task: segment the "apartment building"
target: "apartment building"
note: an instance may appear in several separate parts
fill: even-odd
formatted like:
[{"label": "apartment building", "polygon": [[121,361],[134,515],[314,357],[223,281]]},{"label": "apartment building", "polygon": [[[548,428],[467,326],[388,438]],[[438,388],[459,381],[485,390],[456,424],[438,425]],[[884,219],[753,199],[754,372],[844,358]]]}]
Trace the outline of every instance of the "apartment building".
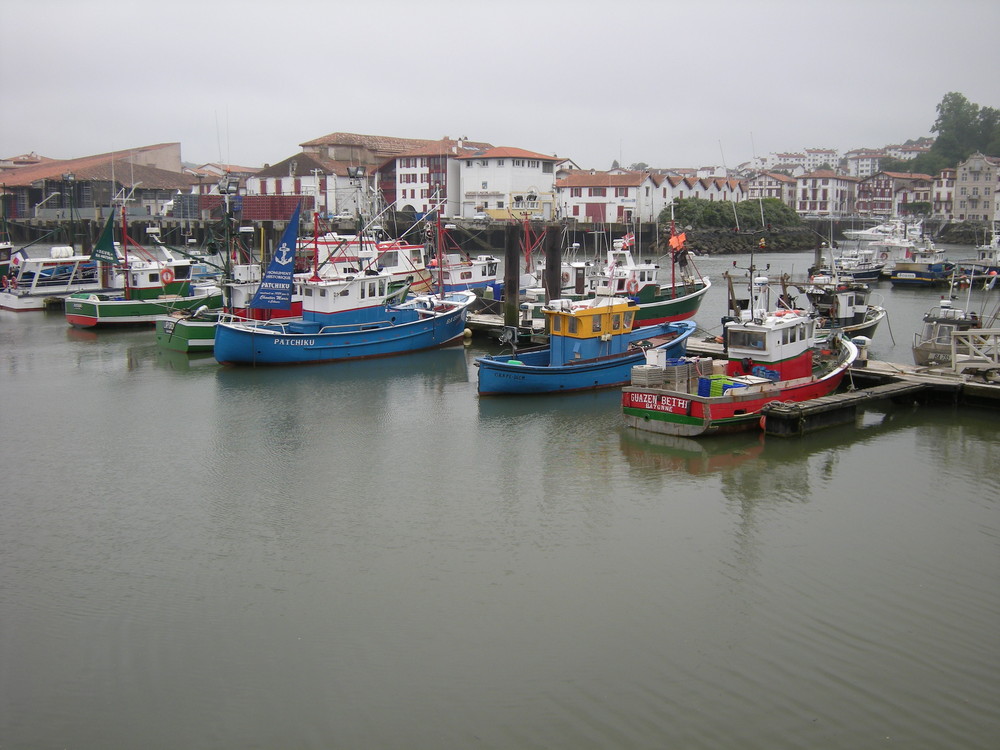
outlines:
[{"label": "apartment building", "polygon": [[989,222],[993,221],[997,210],[998,190],[1000,190],[1000,157],[990,157],[977,152],[959,164],[956,170],[954,214],[957,220]]},{"label": "apartment building", "polygon": [[856,191],[858,179],[838,174],[830,170],[822,170],[803,175],[797,179],[797,196],[795,210],[801,215],[812,215],[836,217],[853,214],[855,210]]}]

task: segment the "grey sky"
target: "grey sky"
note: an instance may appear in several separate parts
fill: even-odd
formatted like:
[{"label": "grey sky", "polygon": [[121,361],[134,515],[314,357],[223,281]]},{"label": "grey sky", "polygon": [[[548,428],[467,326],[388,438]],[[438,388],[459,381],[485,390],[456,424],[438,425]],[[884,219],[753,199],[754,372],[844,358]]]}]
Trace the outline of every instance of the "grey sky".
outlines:
[{"label": "grey sky", "polygon": [[990,0],[872,0],[660,1],[522,0],[486,3],[451,0],[240,0],[1,0],[0,19],[4,40],[0,158],[33,151],[45,156],[66,158],[179,140],[186,162],[224,161],[247,166],[276,162],[298,151],[301,142],[337,131],[432,139],[457,136],[570,157],[583,167],[605,169],[615,160],[667,167],[736,164],[769,152],[815,147],[876,147],[930,134],[939,101],[954,90],[978,105],[1000,108],[1000,3]]}]

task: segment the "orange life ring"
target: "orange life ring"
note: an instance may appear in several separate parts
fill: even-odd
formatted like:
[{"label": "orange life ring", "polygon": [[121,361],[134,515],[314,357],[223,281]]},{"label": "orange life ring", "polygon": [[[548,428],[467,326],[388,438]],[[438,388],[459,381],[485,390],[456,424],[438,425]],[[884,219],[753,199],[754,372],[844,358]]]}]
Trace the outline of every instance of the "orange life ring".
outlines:
[{"label": "orange life ring", "polygon": [[638,290],[638,281],[634,278],[630,278],[626,285],[626,291],[630,294],[636,294]]},{"label": "orange life ring", "polygon": [[174,281],[174,275],[173,271],[169,268],[163,268],[160,273],[160,279],[163,284],[168,284]]}]

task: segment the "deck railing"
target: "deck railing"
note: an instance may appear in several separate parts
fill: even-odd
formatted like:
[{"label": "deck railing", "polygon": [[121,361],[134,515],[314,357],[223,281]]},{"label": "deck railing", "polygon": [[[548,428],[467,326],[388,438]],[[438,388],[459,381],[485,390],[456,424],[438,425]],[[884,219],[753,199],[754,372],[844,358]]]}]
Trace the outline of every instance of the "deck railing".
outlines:
[{"label": "deck railing", "polygon": [[972,329],[965,331],[953,331],[951,337],[951,355],[952,369],[957,372],[969,369],[976,369],[1000,367],[1000,327],[989,329]]}]

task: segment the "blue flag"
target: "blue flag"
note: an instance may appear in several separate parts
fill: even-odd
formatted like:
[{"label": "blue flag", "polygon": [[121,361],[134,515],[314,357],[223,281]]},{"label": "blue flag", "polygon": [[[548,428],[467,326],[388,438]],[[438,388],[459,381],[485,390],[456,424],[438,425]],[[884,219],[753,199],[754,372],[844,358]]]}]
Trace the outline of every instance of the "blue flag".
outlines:
[{"label": "blue flag", "polygon": [[250,304],[251,309],[290,309],[291,303],[300,211],[301,203],[295,209],[259,286]]}]

